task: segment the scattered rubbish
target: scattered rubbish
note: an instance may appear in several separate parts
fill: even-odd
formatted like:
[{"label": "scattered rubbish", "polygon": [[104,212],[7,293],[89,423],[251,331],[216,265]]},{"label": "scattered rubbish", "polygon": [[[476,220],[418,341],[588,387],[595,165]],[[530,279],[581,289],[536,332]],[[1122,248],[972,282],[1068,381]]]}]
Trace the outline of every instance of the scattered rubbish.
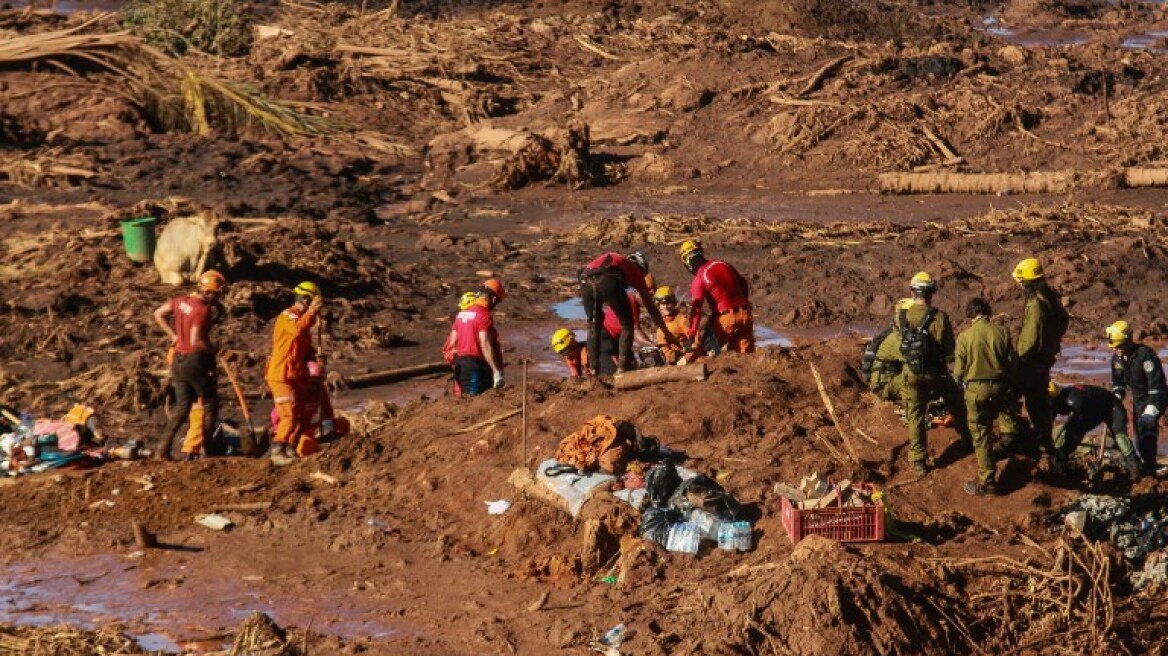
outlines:
[{"label": "scattered rubbish", "polygon": [[527,607],[528,612],[536,612],[544,608],[550,597],[550,591],[544,591],[538,598]]},{"label": "scattered rubbish", "polygon": [[384,521],[376,518],[371,518],[366,521],[368,526],[379,531],[386,532],[390,531],[390,525]]},{"label": "scattered rubbish", "polygon": [[1138,589],[1157,583],[1168,583],[1168,522],[1168,508],[1160,506],[1141,511],[1134,511],[1131,500],[1101,495],[1083,495],[1051,515],[1051,523],[1056,527],[1060,525],[1072,536],[1081,536],[1093,542],[1111,542],[1131,564],[1131,582]]},{"label": "scattered rubbish", "polygon": [[607,576],[598,577],[596,580],[601,583],[612,585],[616,585],[619,580],[617,576],[613,575],[605,575]]},{"label": "scattered rubbish", "polygon": [[880,541],[884,540],[886,515],[882,494],[869,484],[854,484],[847,479],[837,484],[816,472],[801,481],[798,488],[787,485],[775,485],[775,491],[781,495],[782,523],[793,543],[797,543],[808,535],[814,534],[843,542],[857,542]]},{"label": "scattered rubbish", "polygon": [[604,634],[600,641],[602,645],[615,648],[620,646],[624,638],[627,626],[623,623],[619,623]]},{"label": "scattered rubbish", "polygon": [[487,554],[488,557],[492,557],[498,554],[500,547],[494,547],[488,551]]},{"label": "scattered rubbish", "polygon": [[195,521],[202,526],[215,530],[223,531],[235,525],[232,520],[222,515],[211,513],[213,514],[205,514],[196,516]]},{"label": "scattered rubbish", "polygon": [[493,515],[503,515],[511,506],[511,502],[506,500],[498,500],[494,501],[486,501],[488,514]]},{"label": "scattered rubbish", "polygon": [[101,499],[93,502],[89,504],[88,509],[94,510],[100,508],[106,508],[115,506],[115,502],[109,500]]},{"label": "scattered rubbish", "polygon": [[319,481],[330,484],[337,484],[338,480],[337,478],[319,471],[315,471],[308,475],[310,479]]},{"label": "scattered rubbish", "polygon": [[137,519],[132,519],[132,526],[135,542],[137,546],[143,549],[149,549],[157,547],[157,539],[155,534],[147,530],[144,525],[140,523]]}]

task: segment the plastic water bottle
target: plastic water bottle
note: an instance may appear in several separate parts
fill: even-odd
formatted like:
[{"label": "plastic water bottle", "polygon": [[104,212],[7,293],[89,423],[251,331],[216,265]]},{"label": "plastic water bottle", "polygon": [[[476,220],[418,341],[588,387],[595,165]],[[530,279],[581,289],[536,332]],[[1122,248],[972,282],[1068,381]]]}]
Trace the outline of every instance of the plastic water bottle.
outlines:
[{"label": "plastic water bottle", "polygon": [[689,522],[695,525],[698,529],[700,538],[707,539],[716,540],[718,535],[718,530],[723,520],[712,514],[701,509],[694,509],[689,516]]},{"label": "plastic water bottle", "polygon": [[730,551],[749,551],[752,546],[752,529],[749,522],[740,521],[738,522],[724,522],[719,526],[718,535],[718,543],[719,549]]},{"label": "plastic water bottle", "polygon": [[376,518],[371,518],[367,520],[367,525],[374,529],[379,531],[386,532],[390,530],[390,525],[384,521]]},{"label": "plastic water bottle", "polygon": [[623,623],[619,623],[608,631],[600,640],[601,644],[606,646],[615,648],[619,647],[624,638],[624,635],[626,631],[626,625]]},{"label": "plastic water bottle", "polygon": [[696,526],[689,522],[679,522],[670,527],[669,535],[667,541],[667,550],[682,553],[697,554],[700,540],[699,532]]}]

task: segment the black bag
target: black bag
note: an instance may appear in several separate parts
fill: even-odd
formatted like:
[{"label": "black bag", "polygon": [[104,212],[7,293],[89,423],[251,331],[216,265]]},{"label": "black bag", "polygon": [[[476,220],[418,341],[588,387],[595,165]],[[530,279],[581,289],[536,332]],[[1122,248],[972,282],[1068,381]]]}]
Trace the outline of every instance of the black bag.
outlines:
[{"label": "black bag", "polygon": [[875,336],[865,347],[862,354],[861,365],[861,378],[865,384],[870,384],[874,367],[879,349],[884,341],[891,333],[893,329],[890,327]]},{"label": "black bag", "polygon": [[680,512],[674,509],[655,507],[650,507],[645,509],[642,515],[642,520],[637,533],[641,538],[651,540],[663,546],[667,545],[669,533],[672,525],[685,520],[685,516]]},{"label": "black bag", "polygon": [[647,499],[652,506],[663,507],[667,505],[671,497],[682,482],[674,464],[670,461],[666,461],[648,471],[645,476]]},{"label": "black bag", "polygon": [[683,513],[688,513],[695,509],[701,509],[723,520],[735,520],[741,512],[741,507],[737,500],[715,481],[703,475],[698,475],[681,483],[670,497],[669,506]]},{"label": "black bag", "polygon": [[900,330],[901,340],[900,351],[906,365],[912,373],[920,375],[937,371],[936,360],[939,349],[928,331],[930,325],[936,313],[936,308],[929,308],[926,313],[919,327],[914,328],[909,326],[906,316],[907,311],[901,310],[898,315],[898,325]]}]

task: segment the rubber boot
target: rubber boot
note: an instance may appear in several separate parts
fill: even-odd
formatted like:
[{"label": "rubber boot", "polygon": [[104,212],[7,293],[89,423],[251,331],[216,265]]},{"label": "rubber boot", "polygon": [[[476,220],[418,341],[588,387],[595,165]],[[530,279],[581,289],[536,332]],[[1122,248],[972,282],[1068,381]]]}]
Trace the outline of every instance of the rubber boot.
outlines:
[{"label": "rubber boot", "polygon": [[270,457],[271,463],[275,466],[279,467],[291,465],[295,460],[288,452],[288,448],[286,444],[278,443],[272,446]]},{"label": "rubber boot", "polygon": [[1142,475],[1141,463],[1135,453],[1129,453],[1124,458],[1125,468],[1132,482],[1141,481]]}]

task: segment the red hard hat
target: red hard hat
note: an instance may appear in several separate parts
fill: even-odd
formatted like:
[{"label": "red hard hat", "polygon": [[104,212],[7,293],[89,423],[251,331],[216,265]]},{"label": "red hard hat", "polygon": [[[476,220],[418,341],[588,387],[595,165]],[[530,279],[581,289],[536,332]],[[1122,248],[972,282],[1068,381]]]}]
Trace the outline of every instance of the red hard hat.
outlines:
[{"label": "red hard hat", "polygon": [[483,288],[491,292],[496,298],[497,302],[501,302],[505,299],[506,295],[504,287],[500,280],[493,278],[486,280],[483,284]]}]

